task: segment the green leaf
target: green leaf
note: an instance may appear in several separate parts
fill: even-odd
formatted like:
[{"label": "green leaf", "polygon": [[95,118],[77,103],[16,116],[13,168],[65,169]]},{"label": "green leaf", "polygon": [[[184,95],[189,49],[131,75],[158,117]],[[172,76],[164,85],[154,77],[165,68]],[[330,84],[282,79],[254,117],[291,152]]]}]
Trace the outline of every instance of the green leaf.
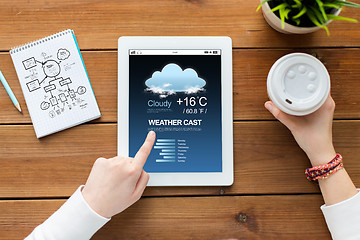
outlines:
[{"label": "green leaf", "polygon": [[300,8],[302,6],[302,2],[299,0],[293,0]]},{"label": "green leaf", "polygon": [[324,18],[322,14],[321,14],[319,10],[311,6],[309,6],[312,11],[314,15],[314,17],[316,17],[319,22],[323,25],[325,25],[326,21],[327,22]]},{"label": "green leaf", "polygon": [[302,6],[302,2],[299,0],[292,0],[296,3],[295,4],[290,6],[293,8],[299,8],[299,10]]},{"label": "green leaf", "polygon": [[288,15],[291,10],[292,9],[285,9],[284,8],[283,13],[285,17],[285,19],[288,19]]},{"label": "green leaf", "polygon": [[323,6],[325,8],[332,8],[339,9],[342,7],[340,6],[335,4],[329,3],[324,3]]},{"label": "green leaf", "polygon": [[285,19],[284,8],[280,8],[279,10],[280,20],[281,18],[282,29],[286,28],[285,27]]},{"label": "green leaf", "polygon": [[291,18],[294,20],[294,21],[299,18],[306,13],[307,9],[304,5],[300,12],[296,15]]},{"label": "green leaf", "polygon": [[360,4],[357,4],[352,2],[340,0],[337,0],[333,1],[333,4],[336,4],[340,6],[352,7],[356,8],[360,8]]},{"label": "green leaf", "polygon": [[322,14],[325,21],[326,23],[328,21],[327,16],[324,9],[322,1],[318,0],[316,0],[317,3],[319,7],[319,9],[321,13]]},{"label": "green leaf", "polygon": [[284,9],[289,6],[287,3],[283,3],[281,4],[280,4],[277,6],[271,9],[271,12],[274,12],[280,10],[280,9]]},{"label": "green leaf", "polygon": [[328,36],[330,36],[330,33],[328,29],[325,25],[320,24],[319,22],[315,16],[315,14],[310,10],[309,9],[306,13],[310,20],[317,26],[322,28],[326,31]]},{"label": "green leaf", "polygon": [[310,11],[307,11],[306,13],[309,18],[314,24],[315,25],[319,27],[323,28],[323,25],[320,23],[319,22],[312,11],[308,10]]},{"label": "green leaf", "polygon": [[264,3],[271,1],[269,0],[265,0],[261,2],[257,8],[256,11],[259,11],[263,4],[266,4]]},{"label": "green leaf", "polygon": [[298,19],[291,19],[298,25],[300,25],[300,20]]},{"label": "green leaf", "polygon": [[339,16],[334,15],[330,14],[327,15],[329,19],[334,20],[341,20],[350,22],[357,23],[358,21],[358,20],[351,18]]}]

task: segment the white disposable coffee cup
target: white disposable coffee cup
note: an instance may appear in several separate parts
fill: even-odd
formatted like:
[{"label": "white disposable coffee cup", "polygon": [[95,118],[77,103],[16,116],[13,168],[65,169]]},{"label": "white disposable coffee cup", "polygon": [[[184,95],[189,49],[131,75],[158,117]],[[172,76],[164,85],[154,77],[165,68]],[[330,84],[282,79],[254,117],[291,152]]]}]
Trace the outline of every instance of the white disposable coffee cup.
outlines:
[{"label": "white disposable coffee cup", "polygon": [[330,91],[330,77],[326,68],[318,59],[308,54],[300,53],[293,53],[284,56],[277,60],[270,69],[267,80],[267,87],[268,95],[275,105],[284,112],[292,115],[301,116],[309,114],[319,109],[326,100]]}]

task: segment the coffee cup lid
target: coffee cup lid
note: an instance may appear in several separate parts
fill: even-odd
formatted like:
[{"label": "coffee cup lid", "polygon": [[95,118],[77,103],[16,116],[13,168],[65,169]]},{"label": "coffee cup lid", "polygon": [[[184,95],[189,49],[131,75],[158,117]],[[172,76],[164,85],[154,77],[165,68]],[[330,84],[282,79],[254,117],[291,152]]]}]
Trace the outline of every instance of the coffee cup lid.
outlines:
[{"label": "coffee cup lid", "polygon": [[269,72],[267,80],[267,85],[268,95],[275,105],[288,114],[300,116],[309,114],[317,110],[326,100],[330,90],[330,77],[326,68],[318,59],[308,54],[300,53],[292,53],[282,57],[275,62]]}]

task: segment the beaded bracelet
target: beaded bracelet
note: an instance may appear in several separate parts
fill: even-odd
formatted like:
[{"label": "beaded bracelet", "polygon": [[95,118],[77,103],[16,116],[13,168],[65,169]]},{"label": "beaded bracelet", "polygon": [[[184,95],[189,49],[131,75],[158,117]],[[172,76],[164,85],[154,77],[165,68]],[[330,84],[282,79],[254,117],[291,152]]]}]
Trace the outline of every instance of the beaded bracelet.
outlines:
[{"label": "beaded bracelet", "polygon": [[306,169],[305,174],[307,173],[311,173],[312,178],[313,177],[316,175],[321,175],[325,174],[332,169],[333,169],[342,162],[342,156],[339,154],[337,154],[334,159],[332,159],[329,163],[322,165],[321,165]]},{"label": "beaded bracelet", "polygon": [[309,181],[313,181],[317,183],[318,179],[323,179],[327,178],[339,170],[343,168],[342,156],[340,154],[336,154],[335,158],[330,161],[329,163],[322,165],[321,165],[306,169],[305,172],[306,176]]},{"label": "beaded bracelet", "polygon": [[315,177],[314,181],[317,181],[319,179],[325,179],[329,177],[330,175],[335,173],[339,170],[343,168],[343,163],[340,163],[337,167],[332,170],[331,170],[327,173],[326,174]]}]

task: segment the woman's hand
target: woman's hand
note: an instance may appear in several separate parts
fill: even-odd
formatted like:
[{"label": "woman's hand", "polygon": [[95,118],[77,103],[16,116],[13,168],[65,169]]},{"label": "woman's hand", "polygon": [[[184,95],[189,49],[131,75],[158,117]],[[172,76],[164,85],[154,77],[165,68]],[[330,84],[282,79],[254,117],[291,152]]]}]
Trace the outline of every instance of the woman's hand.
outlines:
[{"label": "woman's hand", "polygon": [[305,152],[309,158],[313,166],[318,165],[325,164],[334,158],[336,154],[332,141],[332,124],[335,107],[335,103],[330,94],[325,102],[318,110],[311,114],[304,116],[295,116],[289,115],[283,112],[270,101],[266,102],[265,106],[273,115],[276,118],[286,126],[290,130],[298,144]]},{"label": "woman's hand", "polygon": [[[307,154],[313,166],[326,164],[334,158],[336,154],[332,141],[332,127],[333,115],[335,108],[335,104],[330,94],[324,104],[314,113],[304,116],[294,116],[286,114],[279,109],[270,101],[265,103],[265,107],[281,122],[291,131],[298,144]],[[357,194],[357,190],[344,168],[336,172],[336,173],[325,179],[319,179],[319,185],[326,205],[329,206],[343,201]]]},{"label": "woman's hand", "polygon": [[110,218],[126,209],[138,200],[139,200],[149,180],[149,175],[142,169],[151,151],[156,137],[154,131],[149,132],[143,145],[139,150],[134,158],[124,157],[118,156],[110,159],[100,158],[96,160],[87,181],[85,186],[82,191],[83,197],[93,210],[103,217]]}]

